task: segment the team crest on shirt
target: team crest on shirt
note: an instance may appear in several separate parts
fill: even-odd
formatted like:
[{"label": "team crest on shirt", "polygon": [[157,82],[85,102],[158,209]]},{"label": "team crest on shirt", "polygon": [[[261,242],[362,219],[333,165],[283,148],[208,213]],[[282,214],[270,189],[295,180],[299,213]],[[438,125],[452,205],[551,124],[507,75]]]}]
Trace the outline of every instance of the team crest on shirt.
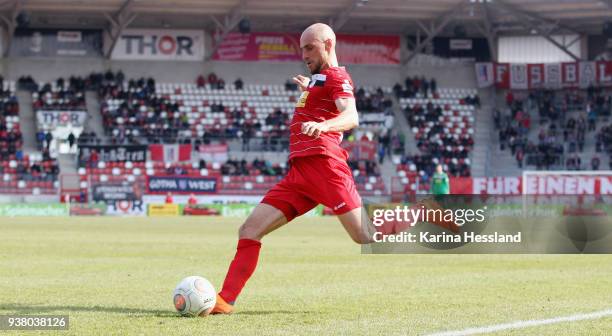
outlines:
[{"label": "team crest on shirt", "polygon": [[300,96],[295,106],[297,107],[301,107],[301,108],[305,107],[306,102],[309,92],[307,91],[303,91]]},{"label": "team crest on shirt", "polygon": [[326,79],[326,75],[322,74],[316,74],[312,76],[309,84],[309,88],[311,88],[317,86],[321,87],[324,86]]}]

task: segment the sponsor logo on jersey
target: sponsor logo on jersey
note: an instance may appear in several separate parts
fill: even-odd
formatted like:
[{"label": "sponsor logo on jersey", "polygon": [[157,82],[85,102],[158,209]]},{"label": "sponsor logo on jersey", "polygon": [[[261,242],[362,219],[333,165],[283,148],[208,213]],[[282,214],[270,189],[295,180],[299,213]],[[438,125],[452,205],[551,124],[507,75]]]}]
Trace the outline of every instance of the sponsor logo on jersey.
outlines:
[{"label": "sponsor logo on jersey", "polygon": [[296,107],[301,107],[301,108],[305,107],[306,102],[309,92],[307,91],[303,91],[301,95],[297,101],[296,103]]}]

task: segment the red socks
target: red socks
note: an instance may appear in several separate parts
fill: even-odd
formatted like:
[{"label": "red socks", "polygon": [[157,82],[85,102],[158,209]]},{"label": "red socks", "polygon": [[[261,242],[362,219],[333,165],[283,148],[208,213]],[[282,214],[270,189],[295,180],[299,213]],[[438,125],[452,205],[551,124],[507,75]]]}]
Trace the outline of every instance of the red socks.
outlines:
[{"label": "red socks", "polygon": [[261,242],[249,239],[240,239],[238,242],[237,250],[234,258],[230,265],[221,291],[219,294],[226,302],[233,305],[244,286],[255,270],[258,261],[259,253],[261,246]]}]

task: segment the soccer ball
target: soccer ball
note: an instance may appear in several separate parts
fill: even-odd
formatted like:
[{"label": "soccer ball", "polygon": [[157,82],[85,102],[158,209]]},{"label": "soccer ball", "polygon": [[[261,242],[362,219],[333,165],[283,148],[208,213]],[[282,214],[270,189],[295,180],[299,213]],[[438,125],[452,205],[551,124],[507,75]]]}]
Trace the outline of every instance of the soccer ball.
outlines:
[{"label": "soccer ball", "polygon": [[216,291],[210,282],[205,278],[198,276],[190,276],[183,279],[175,288],[173,296],[174,306],[179,313],[184,316],[204,316],[208,315],[215,305],[216,301]]}]

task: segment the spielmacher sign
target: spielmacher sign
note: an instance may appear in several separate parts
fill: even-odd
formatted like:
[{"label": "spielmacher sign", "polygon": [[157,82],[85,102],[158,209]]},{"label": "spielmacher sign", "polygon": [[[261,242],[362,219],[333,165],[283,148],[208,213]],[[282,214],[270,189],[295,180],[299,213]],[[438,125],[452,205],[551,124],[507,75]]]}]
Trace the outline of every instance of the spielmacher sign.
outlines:
[{"label": "spielmacher sign", "polygon": [[0,216],[14,217],[21,216],[69,216],[69,207],[67,204],[53,203],[15,203],[13,204],[0,204]]}]

